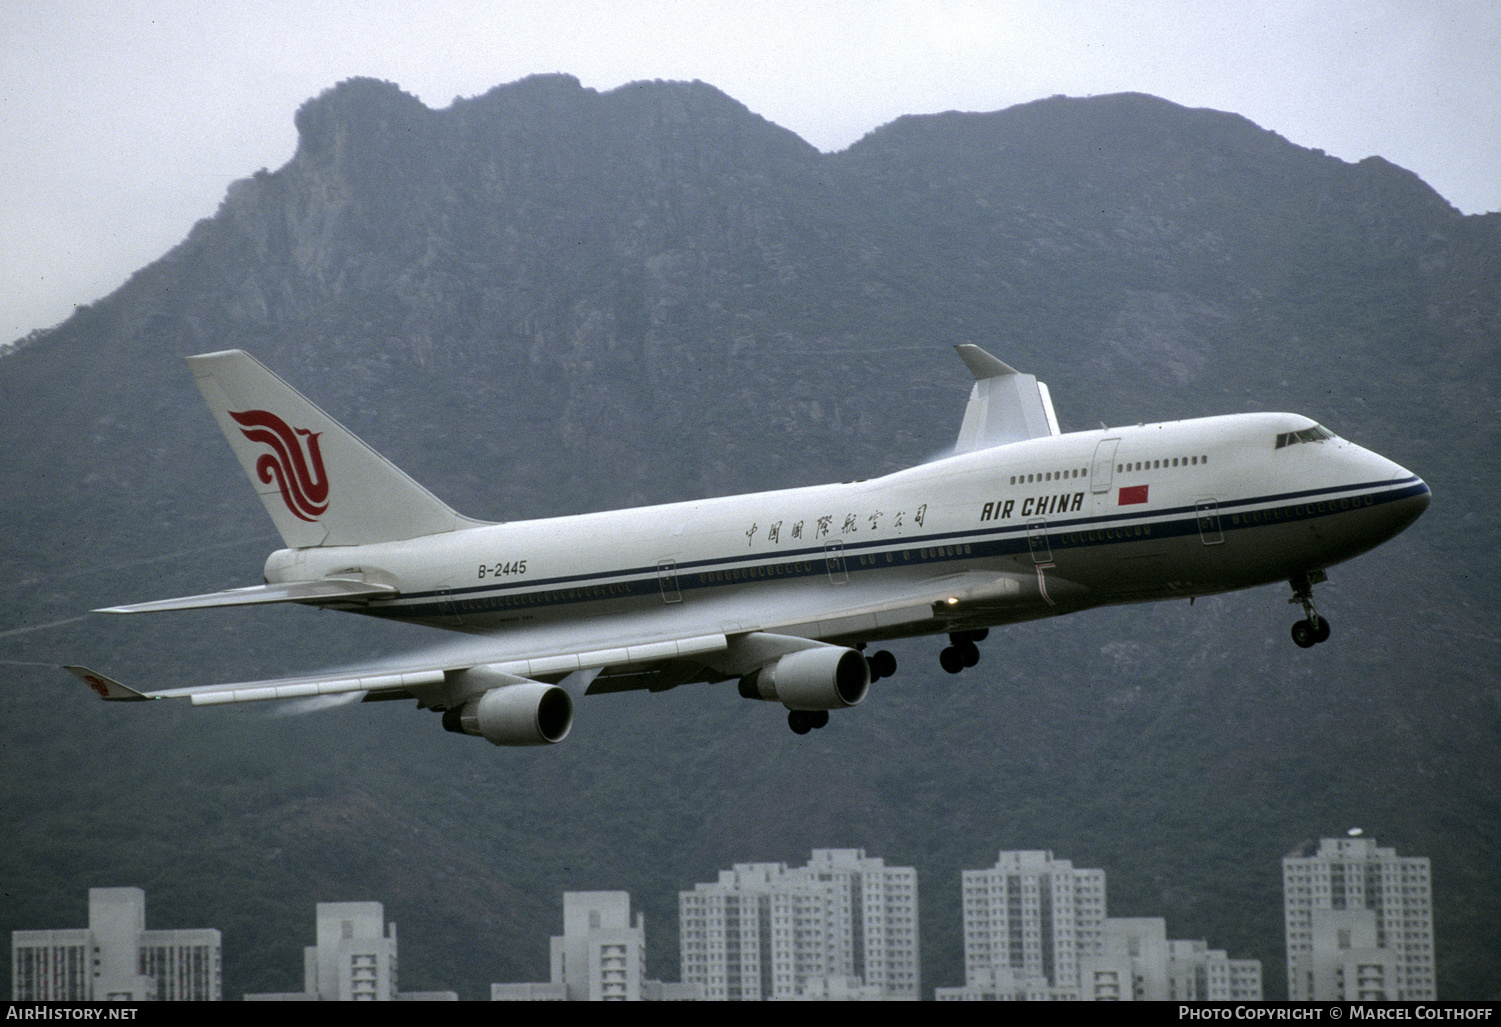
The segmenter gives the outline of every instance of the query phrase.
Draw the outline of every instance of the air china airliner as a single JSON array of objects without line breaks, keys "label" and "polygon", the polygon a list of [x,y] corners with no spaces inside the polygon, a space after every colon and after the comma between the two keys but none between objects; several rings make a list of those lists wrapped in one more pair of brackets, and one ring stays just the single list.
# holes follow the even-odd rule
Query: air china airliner
[{"label": "air china airliner", "polygon": [[907,636],[947,635],[938,660],[952,674],[977,664],[988,628],[1105,605],[1190,598],[1286,580],[1305,616],[1291,627],[1295,644],[1308,648],[1329,638],[1330,624],[1315,609],[1313,591],[1329,567],[1378,546],[1410,525],[1429,504],[1430,488],[1415,474],[1295,413],[1243,414],[1061,434],[1046,386],[972,345],[957,347],[975,382],[952,455],[876,479],[523,522],[485,523],[460,516],[243,351],[187,357],[193,376],[287,546],[267,558],[262,586],[110,608],[108,614],[293,602],[465,632],[465,641],[369,669],[254,682],[140,692],[84,667],[67,668],[108,701],[186,697],[198,705],[326,696],[368,701],[404,699],[441,714],[443,727],[503,746],[561,742],[571,729],[575,695],[734,681],[741,696],[784,705],[793,732],[825,727],[830,711],[859,705],[873,682],[896,672],[895,658],[872,643]]}]

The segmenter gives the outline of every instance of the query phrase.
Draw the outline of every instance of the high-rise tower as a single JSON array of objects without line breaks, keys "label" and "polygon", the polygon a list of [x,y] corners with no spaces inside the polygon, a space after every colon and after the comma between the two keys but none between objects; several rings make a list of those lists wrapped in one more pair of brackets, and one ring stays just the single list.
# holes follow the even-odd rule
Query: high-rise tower
[{"label": "high-rise tower", "polygon": [[1283,858],[1289,999],[1294,1000],[1431,1000],[1436,998],[1430,869],[1427,857],[1398,857],[1393,849],[1377,847],[1373,839],[1356,836],[1322,839],[1316,853]]},{"label": "high-rise tower", "polygon": [[683,984],[700,984],[709,1000],[756,1000],[819,996],[909,998],[919,997],[916,872],[910,867],[890,867],[856,849],[817,849],[806,867],[790,869],[783,863],[744,863],[721,873],[717,883],[696,885],[693,891],[680,893],[680,939]]}]

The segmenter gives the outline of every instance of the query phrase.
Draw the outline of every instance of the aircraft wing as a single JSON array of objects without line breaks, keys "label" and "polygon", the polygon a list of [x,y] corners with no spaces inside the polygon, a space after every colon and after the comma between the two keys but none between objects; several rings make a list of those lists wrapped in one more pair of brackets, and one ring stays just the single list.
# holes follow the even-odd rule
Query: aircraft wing
[{"label": "aircraft wing", "polygon": [[278,679],[144,691],[134,689],[87,667],[64,667],[107,701],[135,701],[163,698],[189,698],[194,705],[212,705],[357,693],[399,693],[402,698],[444,686],[448,676],[482,665],[493,671],[520,679],[563,678],[572,673],[596,671],[607,666],[625,667],[648,665],[725,648],[727,641],[722,633],[679,638],[667,638],[633,644],[568,652],[548,652],[525,658],[507,658],[503,648],[482,643],[447,647],[362,668]]},{"label": "aircraft wing", "polygon": [[[83,666],[65,668],[107,701],[136,701],[161,698],[187,698],[197,706],[363,693],[365,700],[415,697],[425,705],[443,704],[445,683],[475,667],[516,680],[578,682],[592,693],[640,689],[660,690],[690,681],[740,676],[777,655],[822,644],[821,639],[855,639],[905,633],[905,627],[923,625],[922,631],[943,630],[933,621],[961,620],[979,606],[989,610],[1035,596],[1036,581],[1026,575],[967,572],[914,581],[902,588],[850,586],[808,601],[806,593],[772,602],[754,594],[701,605],[697,610],[671,609],[650,616],[596,617],[583,638],[578,623],[555,624],[503,635],[469,636],[374,664],[287,678],[141,691]],[[309,601],[306,593],[274,594],[283,586],[265,586],[118,609],[130,612],[252,602]],[[339,598],[355,594],[353,590],[333,593]],[[360,588],[381,588],[350,581]]]},{"label": "aircraft wing", "polygon": [[64,667],[107,701],[138,701],[162,698],[188,697],[197,705],[307,697],[311,696],[399,689],[441,684],[444,679],[444,670],[436,668],[421,672],[369,673],[358,675],[332,673],[322,676],[310,676],[267,681],[147,691],[139,691],[86,667],[73,665]]},{"label": "aircraft wing", "polygon": [[1021,597],[1031,588],[1035,594],[1034,579],[1020,575],[988,572],[966,572],[926,579],[903,588],[884,587],[863,602],[853,597],[840,605],[837,612],[805,619],[795,607],[781,607],[777,616],[768,620],[763,628],[786,634],[823,638],[875,633],[900,626],[960,615],[977,603],[991,604]]},{"label": "aircraft wing", "polygon": [[[806,592],[781,598],[773,604],[757,597],[745,602],[727,601],[718,610],[718,622],[727,640],[722,649],[697,654],[694,659],[665,661],[654,666],[608,667],[588,685],[588,694],[633,690],[663,690],[693,681],[714,680],[743,676],[779,656],[832,641],[837,644],[945,630],[945,625],[964,626],[982,610],[987,624],[1005,621],[1007,607],[1029,608],[1041,595],[1037,577],[1032,575],[986,572],[963,572],[913,581],[904,586],[882,585],[864,588],[853,584],[810,600]],[[1057,578],[1049,587],[1065,594],[1073,587]]]}]

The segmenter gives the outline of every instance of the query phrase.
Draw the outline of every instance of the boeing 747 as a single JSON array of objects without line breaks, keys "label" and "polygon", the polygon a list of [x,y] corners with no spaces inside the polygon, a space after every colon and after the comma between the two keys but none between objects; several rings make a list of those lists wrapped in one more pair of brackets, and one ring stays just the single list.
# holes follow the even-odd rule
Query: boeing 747
[{"label": "boeing 747", "polygon": [[895,658],[872,644],[899,637],[947,635],[939,663],[952,674],[976,665],[989,628],[1106,605],[1190,598],[1286,581],[1304,616],[1291,627],[1297,646],[1313,647],[1331,634],[1312,597],[1327,568],[1378,546],[1410,525],[1430,503],[1430,489],[1417,475],[1295,413],[1252,413],[1061,434],[1046,386],[972,345],[957,347],[975,382],[952,455],[870,480],[511,523],[485,523],[459,515],[247,354],[233,350],[186,358],[193,377],[286,544],[265,561],[264,585],[106,609],[119,614],[294,602],[469,633],[473,643],[360,672],[140,692],[84,667],[67,668],[108,701],[184,697],[199,705],[335,695],[372,701],[404,698],[441,715],[444,728],[502,745],[555,744],[572,728],[574,695],[735,681],[741,696],[784,705],[791,730],[804,734],[865,699],[872,682],[896,672]]}]

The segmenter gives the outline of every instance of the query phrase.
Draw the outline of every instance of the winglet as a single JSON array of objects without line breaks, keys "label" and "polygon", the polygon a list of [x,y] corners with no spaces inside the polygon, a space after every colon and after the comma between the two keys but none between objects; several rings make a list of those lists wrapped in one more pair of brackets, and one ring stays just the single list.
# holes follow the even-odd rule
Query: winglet
[{"label": "winglet", "polygon": [[81,666],[70,665],[63,668],[85,683],[104,700],[119,701],[142,701],[154,698],[130,688],[108,677]]},{"label": "winglet", "polygon": [[955,346],[957,353],[976,380],[965,413],[955,448],[957,454],[1029,439],[1060,434],[1047,386],[1032,375],[1021,373],[974,344]]},{"label": "winglet", "polygon": [[988,378],[1019,373],[1014,369],[978,346],[971,344],[963,344],[955,347],[956,351],[976,380],[981,381]]}]

